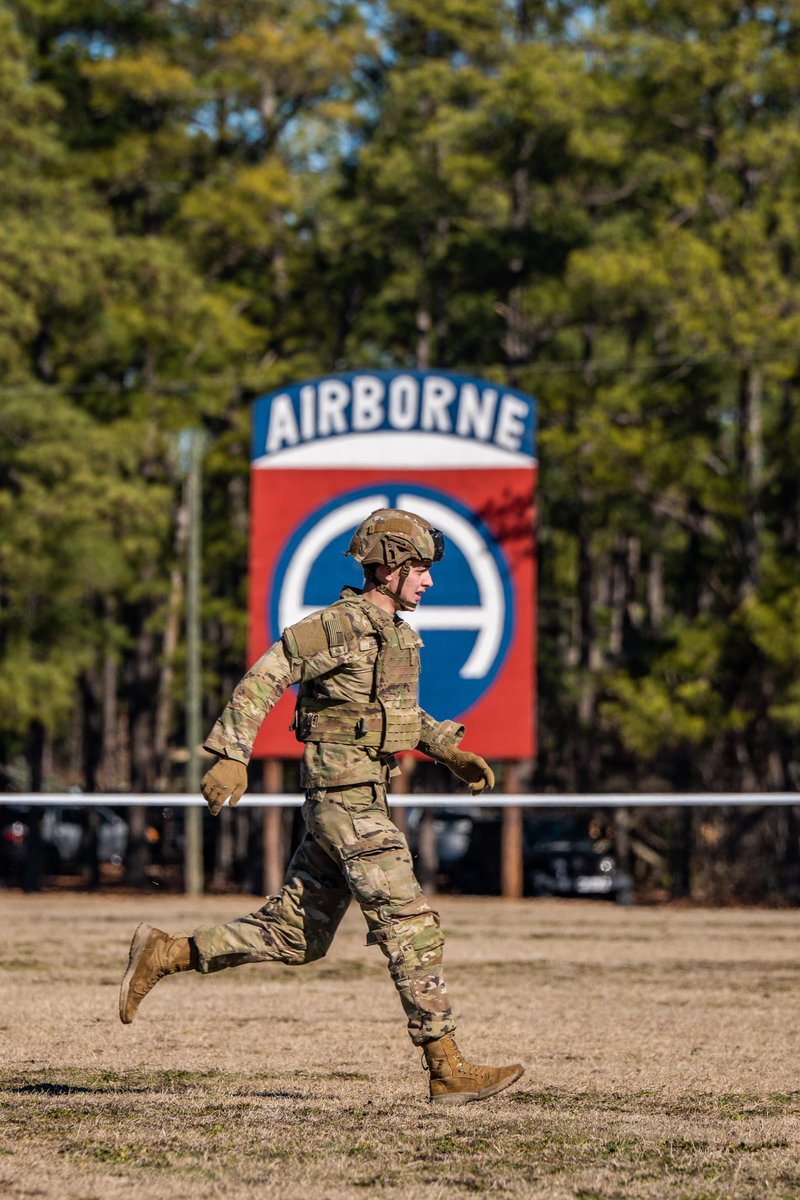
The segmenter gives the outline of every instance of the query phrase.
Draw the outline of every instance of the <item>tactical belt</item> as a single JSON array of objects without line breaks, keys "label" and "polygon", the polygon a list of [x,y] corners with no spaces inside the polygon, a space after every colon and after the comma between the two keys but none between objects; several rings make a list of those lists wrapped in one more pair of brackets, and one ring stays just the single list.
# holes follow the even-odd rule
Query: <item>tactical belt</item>
[{"label": "tactical belt", "polygon": [[352,721],[348,719],[351,715],[344,710],[344,705],[317,711],[297,710],[293,727],[299,741],[332,742],[350,745],[359,745],[380,747],[384,739],[385,722],[382,714],[355,717]]},{"label": "tactical belt", "polygon": [[392,710],[364,714],[362,707],[345,703],[314,711],[298,707],[293,724],[297,739],[303,742],[334,743],[375,748],[390,753],[415,748],[422,729],[416,710],[398,713]]}]

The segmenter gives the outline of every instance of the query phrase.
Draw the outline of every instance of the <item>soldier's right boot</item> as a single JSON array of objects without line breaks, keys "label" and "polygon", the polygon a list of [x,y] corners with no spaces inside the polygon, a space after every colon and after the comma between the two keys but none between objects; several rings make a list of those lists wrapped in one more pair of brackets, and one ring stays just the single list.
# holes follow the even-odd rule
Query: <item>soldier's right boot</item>
[{"label": "soldier's right boot", "polygon": [[432,1103],[458,1105],[490,1097],[503,1090],[522,1076],[525,1069],[519,1064],[503,1067],[479,1066],[466,1061],[458,1049],[453,1034],[422,1044],[426,1068],[430,1073],[430,1098]]},{"label": "soldier's right boot", "polygon": [[174,937],[144,922],[137,927],[130,946],[128,966],[121,985],[119,1003],[120,1020],[124,1023],[132,1022],[142,1000],[159,980],[170,974],[196,969],[196,955],[190,938],[183,936]]}]

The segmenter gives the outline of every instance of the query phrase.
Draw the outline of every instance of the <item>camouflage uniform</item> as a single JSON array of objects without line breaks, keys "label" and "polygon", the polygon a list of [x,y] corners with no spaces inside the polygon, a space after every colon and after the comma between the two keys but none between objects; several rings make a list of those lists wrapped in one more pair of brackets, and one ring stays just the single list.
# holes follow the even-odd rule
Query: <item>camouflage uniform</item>
[{"label": "camouflage uniform", "polygon": [[417,705],[420,638],[399,617],[392,617],[354,589],[346,588],[339,602],[289,628],[242,680],[206,742],[208,750],[247,764],[259,725],[289,685],[299,684],[295,730],[305,745],[301,774],[307,797],[302,811],[307,832],[290,863],[282,891],[254,913],[224,925],[197,929],[192,935],[201,972],[210,972],[247,962],[270,961],[302,965],[325,955],[352,896],[359,902],[368,926],[367,945],[380,945],[405,1011],[412,1042],[420,1045],[455,1031],[442,973],[442,938],[437,915],[420,892],[406,840],[390,819],[386,796],[388,777],[397,771],[394,752],[417,747],[436,758],[459,742],[465,730],[453,721],[437,722]]}]

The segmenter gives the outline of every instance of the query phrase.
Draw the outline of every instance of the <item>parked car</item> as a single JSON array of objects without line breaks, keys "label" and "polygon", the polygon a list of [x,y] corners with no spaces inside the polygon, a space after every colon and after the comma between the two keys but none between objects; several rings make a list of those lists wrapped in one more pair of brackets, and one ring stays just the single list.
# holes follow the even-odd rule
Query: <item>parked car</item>
[{"label": "parked car", "polygon": [[20,871],[25,857],[28,834],[27,816],[29,810],[18,806],[6,805],[0,809],[0,871],[4,877],[16,876]]},{"label": "parked car", "polygon": [[[49,873],[67,873],[79,865],[82,845],[87,828],[87,809],[59,805],[42,809],[40,827],[43,850],[43,868]],[[16,876],[20,871],[26,855],[29,836],[30,809],[24,806],[4,805],[0,811],[0,865],[5,876]],[[98,858],[100,862],[119,864],[124,861],[128,840],[127,822],[110,808],[99,805],[95,810],[98,822],[97,827]]]},{"label": "parked car", "polygon": [[[486,821],[478,808],[442,808],[433,809],[409,808],[408,813],[408,842],[413,855],[419,860],[424,838],[424,821],[432,821],[432,834],[435,842],[437,863],[437,888],[472,894],[490,893],[499,889],[499,823],[495,835],[491,821]],[[495,842],[497,850],[496,855],[492,847]]]},{"label": "parked car", "polygon": [[[619,867],[608,842],[591,836],[586,817],[574,813],[564,816],[529,815],[524,818],[523,851],[524,886],[526,895],[607,898],[624,904],[632,901],[632,880]],[[437,887],[468,894],[496,894],[501,890],[500,870],[502,817],[501,811],[476,808],[443,808],[431,811],[438,860]],[[413,854],[420,853],[420,828],[424,809],[411,810],[409,816],[409,840]]]},{"label": "parked car", "polygon": [[577,817],[555,818],[527,818],[524,823],[524,874],[526,894],[537,896],[601,897],[615,900],[619,903],[630,903],[632,898],[632,879],[620,869],[608,845],[591,837],[584,821]]}]

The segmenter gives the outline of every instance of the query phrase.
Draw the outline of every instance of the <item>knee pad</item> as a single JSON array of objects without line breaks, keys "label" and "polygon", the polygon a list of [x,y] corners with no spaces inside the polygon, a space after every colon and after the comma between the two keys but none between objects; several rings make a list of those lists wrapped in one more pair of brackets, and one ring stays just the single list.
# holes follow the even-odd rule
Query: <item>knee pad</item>
[{"label": "knee pad", "polygon": [[390,966],[394,961],[403,962],[407,970],[423,970],[441,960],[441,950],[444,940],[439,921],[439,914],[420,897],[414,912],[392,913],[384,927],[369,932],[366,939],[367,945],[379,945],[390,961]]}]

